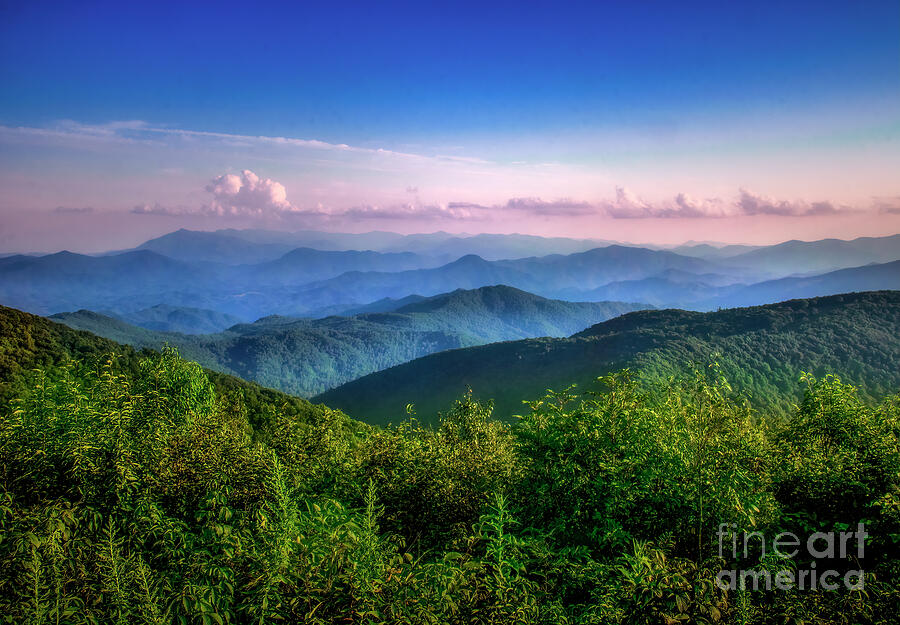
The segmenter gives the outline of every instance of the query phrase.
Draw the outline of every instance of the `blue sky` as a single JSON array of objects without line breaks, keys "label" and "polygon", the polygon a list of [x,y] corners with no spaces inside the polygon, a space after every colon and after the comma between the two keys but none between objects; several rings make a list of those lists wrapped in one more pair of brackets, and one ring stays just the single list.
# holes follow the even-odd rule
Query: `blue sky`
[{"label": "blue sky", "polygon": [[[365,229],[378,222],[396,229],[505,229],[509,199],[529,198],[536,208],[514,223],[582,232],[588,219],[600,229],[631,228],[612,223],[617,212],[662,221],[677,215],[679,193],[692,197],[695,215],[742,217],[742,189],[772,208],[753,213],[796,217],[818,202],[859,210],[891,206],[900,191],[891,174],[900,168],[900,3],[715,2],[471,3],[189,3],[5,3],[0,18],[0,182],[5,213],[91,207],[83,213],[127,213],[139,205],[160,206],[169,218],[212,218],[211,180],[249,170],[284,187],[293,212],[330,227]],[[297,139],[359,150],[324,159],[319,148],[254,141],[257,137]],[[459,203],[488,207],[473,218],[447,209]],[[385,163],[379,149],[413,156],[421,160]],[[550,207],[565,202],[599,207],[595,213]],[[220,221],[253,216],[230,207]],[[892,213],[881,212],[880,223],[895,229]],[[720,218],[710,232],[728,232]]]}]

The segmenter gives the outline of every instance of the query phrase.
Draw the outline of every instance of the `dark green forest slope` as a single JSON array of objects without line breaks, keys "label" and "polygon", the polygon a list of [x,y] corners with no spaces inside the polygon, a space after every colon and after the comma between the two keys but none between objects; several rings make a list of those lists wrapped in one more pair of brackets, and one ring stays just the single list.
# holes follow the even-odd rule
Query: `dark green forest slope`
[{"label": "dark green forest slope", "polygon": [[[0,363],[5,396],[0,408],[0,622],[17,624],[47,623],[388,625],[674,625],[893,624],[900,606],[900,396],[874,406],[836,378],[803,378],[801,400],[785,421],[754,412],[715,367],[690,370],[658,387],[619,374],[604,378],[601,394],[554,393],[534,402],[514,426],[492,418],[490,406],[465,397],[449,404],[433,428],[411,421],[394,428],[365,428],[335,411],[276,394],[253,400],[254,385],[234,381],[231,387],[169,350],[144,357],[130,351],[111,361],[102,353],[113,344],[24,313],[0,308]],[[723,337],[813,321],[832,333],[833,349],[879,327],[863,314],[867,304],[890,314],[896,295],[872,294],[743,311],[682,321]],[[803,540],[815,532],[851,532],[851,554],[824,559],[809,550],[771,558],[773,538],[790,531]],[[667,338],[665,313],[644,314],[648,334],[629,338],[627,318],[573,340],[587,342],[600,335],[653,343]],[[727,547],[744,532],[756,532],[747,554]],[[845,307],[843,339],[824,309]],[[881,353],[897,355],[894,343],[886,341]],[[507,382],[519,371],[506,368]]]},{"label": "dark green forest slope", "polygon": [[[95,369],[104,365],[111,354],[115,354],[116,368],[130,375],[135,375],[139,370],[139,362],[153,353],[148,350],[138,351],[129,346],[57,323],[42,317],[0,306],[0,402],[6,403],[28,385],[31,372],[36,369],[50,369],[62,366],[73,360]],[[256,423],[276,410],[306,421],[318,421],[328,411],[305,400],[229,375],[207,370],[205,374],[221,397],[239,398],[250,421]],[[341,416],[347,430],[360,426]]]},{"label": "dark green forest slope", "polygon": [[306,397],[368,374],[442,350],[535,336],[565,336],[603,320],[648,306],[618,302],[577,303],[546,299],[507,286],[492,286],[467,291],[461,290],[420,300],[386,313],[368,313],[350,317],[330,317],[315,320],[280,317],[263,318],[256,323],[236,325],[224,333],[195,336],[152,332],[88,311],[55,315],[54,319],[76,328],[140,347],[160,348],[167,343],[177,347],[183,355],[208,367],[290,393]]},{"label": "dark green forest slope", "polygon": [[566,339],[535,339],[494,344],[436,354],[356,380],[313,398],[373,424],[405,419],[406,406],[412,402],[419,417],[429,421],[455,397],[471,388],[476,397],[495,400],[495,415],[506,417],[523,412],[522,400],[541,397],[547,388],[561,388],[573,382],[586,389],[598,375],[628,367],[641,370],[646,377],[662,377],[678,371],[690,362],[705,363],[715,357],[734,385],[750,394],[755,407],[784,415],[798,399],[796,384],[801,372],[834,372],[861,386],[862,395],[874,399],[900,386],[900,291],[883,291],[790,301],[771,305],[703,313],[674,310],[633,312],[597,325]]}]

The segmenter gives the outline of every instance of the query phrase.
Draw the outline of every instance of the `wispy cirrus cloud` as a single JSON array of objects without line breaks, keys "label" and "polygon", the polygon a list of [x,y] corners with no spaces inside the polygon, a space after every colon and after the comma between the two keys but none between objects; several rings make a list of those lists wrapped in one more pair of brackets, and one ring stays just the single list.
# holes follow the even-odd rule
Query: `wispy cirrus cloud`
[{"label": "wispy cirrus cloud", "polygon": [[374,156],[396,157],[405,159],[472,164],[492,164],[487,160],[474,157],[447,155],[427,155],[375,147],[355,146],[343,143],[335,143],[312,139],[262,135],[251,135],[155,126],[140,120],[113,121],[100,124],[86,124],[71,120],[62,120],[46,127],[12,126],[0,125],[0,133],[9,136],[31,137],[48,139],[75,140],[91,139],[115,142],[130,142],[153,141],[161,136],[216,140],[231,145],[248,145],[259,144],[277,146],[285,146],[343,153],[351,153]]}]

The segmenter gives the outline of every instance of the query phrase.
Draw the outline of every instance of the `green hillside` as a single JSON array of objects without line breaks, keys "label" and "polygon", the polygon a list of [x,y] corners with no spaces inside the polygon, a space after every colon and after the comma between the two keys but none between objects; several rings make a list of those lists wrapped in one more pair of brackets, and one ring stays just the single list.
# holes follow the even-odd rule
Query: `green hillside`
[{"label": "green hillside", "polygon": [[[491,407],[465,396],[447,405],[433,428],[412,421],[393,428],[366,428],[335,411],[207,372],[172,352],[142,355],[40,318],[4,308],[0,312],[4,400],[0,405],[0,621],[19,624],[55,623],[393,625],[658,625],[893,624],[900,609],[897,538],[900,534],[900,395],[875,406],[834,376],[795,382],[803,397],[784,422],[753,411],[716,368],[695,369],[658,387],[619,373],[603,379],[604,394],[553,394],[539,399],[513,426],[492,418]],[[813,324],[849,358],[860,335],[896,373],[896,345],[871,313],[879,309],[896,324],[897,294],[878,293],[798,302],[709,316],[671,311],[638,314],[595,327],[568,343],[610,342],[622,352],[668,341],[673,328],[691,328],[697,336],[738,338],[767,331],[782,337]],[[849,536],[851,556],[824,557],[810,548],[773,558],[774,541],[786,531],[798,536]],[[497,362],[511,386],[520,368]],[[754,545],[744,553],[729,546],[742,535]],[[124,357],[110,362],[103,353],[120,348]],[[646,331],[633,337],[636,318]],[[755,351],[753,340],[734,348]]]},{"label": "green hillside", "polygon": [[900,291],[882,291],[791,301],[770,305],[702,313],[677,310],[641,311],[626,314],[564,339],[534,339],[494,344],[436,354],[356,380],[313,398],[373,424],[405,419],[407,405],[413,403],[418,417],[429,421],[453,399],[470,388],[478,398],[494,400],[496,414],[505,418],[524,411],[523,400],[541,397],[547,388],[560,389],[574,383],[587,389],[598,376],[627,367],[639,370],[647,377],[664,377],[683,369],[688,362],[706,363],[715,358],[734,385],[750,394],[756,408],[785,415],[797,399],[797,382],[801,372],[834,372],[859,385],[865,398],[878,398],[900,385]]},{"label": "green hillside", "polygon": [[[119,370],[134,376],[139,372],[141,359],[154,353],[148,350],[139,352],[129,346],[57,323],[42,317],[0,306],[0,401],[4,404],[29,384],[32,371],[36,369],[53,369],[74,360],[94,369],[101,367],[112,353],[116,355],[116,365]],[[317,421],[324,413],[324,407],[311,405],[308,401],[229,375],[207,370],[205,374],[222,397],[239,398],[247,411],[247,417],[251,422],[260,423],[277,410],[304,420]],[[360,427],[342,416],[346,428],[350,430]]]},{"label": "green hillside", "polygon": [[169,333],[156,333],[87,311],[54,315],[55,319],[74,327],[139,347],[159,348],[167,343],[177,347],[183,355],[211,368],[293,394],[307,397],[364,375],[443,350],[535,336],[566,336],[600,321],[647,306],[617,302],[576,303],[545,299],[507,286],[494,286],[467,291],[461,290],[416,301],[391,312],[319,319],[264,318],[253,324],[240,324],[220,334],[191,336]]}]

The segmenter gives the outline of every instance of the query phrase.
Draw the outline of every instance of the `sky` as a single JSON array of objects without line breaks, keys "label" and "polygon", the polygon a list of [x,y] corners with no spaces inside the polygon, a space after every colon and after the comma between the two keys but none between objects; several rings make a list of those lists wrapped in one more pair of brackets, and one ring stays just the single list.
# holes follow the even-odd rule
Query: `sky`
[{"label": "sky", "polygon": [[732,243],[769,243],[795,238],[879,236],[900,233],[900,2],[831,2],[324,3],[0,2],[0,252],[117,250],[182,227],[207,230],[232,227],[409,232],[510,232],[656,243],[708,240]]}]

